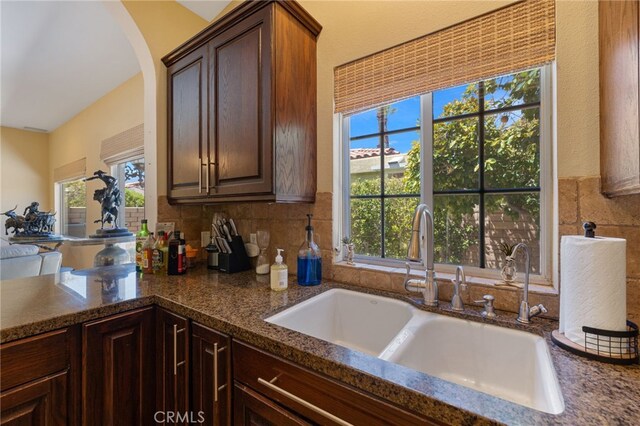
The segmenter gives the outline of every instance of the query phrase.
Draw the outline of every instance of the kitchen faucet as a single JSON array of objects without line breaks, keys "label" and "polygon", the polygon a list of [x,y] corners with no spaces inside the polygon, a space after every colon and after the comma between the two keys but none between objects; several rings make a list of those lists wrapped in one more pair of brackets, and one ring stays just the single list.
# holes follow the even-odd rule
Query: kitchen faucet
[{"label": "kitchen faucet", "polygon": [[523,250],[525,254],[525,278],[523,294],[523,298],[520,304],[518,318],[517,316],[517,321],[524,324],[530,323],[530,319],[542,313],[547,313],[547,309],[541,304],[530,308],[528,301],[529,273],[530,275],[530,251],[528,247],[525,243],[518,243],[513,249],[510,257],[515,258],[516,254],[519,249]]},{"label": "kitchen faucet", "polygon": [[[435,279],[434,262],[434,244],[433,215],[426,204],[420,204],[416,207],[412,223],[412,230],[408,250],[406,266],[406,273],[404,285],[406,290],[410,292],[415,292],[422,291],[425,305],[430,306],[438,306],[438,286]],[[425,268],[425,280],[409,279],[411,269],[410,261],[421,262]],[[425,223],[425,233],[421,237],[420,232],[423,220]],[[415,288],[419,290],[412,290]]]}]

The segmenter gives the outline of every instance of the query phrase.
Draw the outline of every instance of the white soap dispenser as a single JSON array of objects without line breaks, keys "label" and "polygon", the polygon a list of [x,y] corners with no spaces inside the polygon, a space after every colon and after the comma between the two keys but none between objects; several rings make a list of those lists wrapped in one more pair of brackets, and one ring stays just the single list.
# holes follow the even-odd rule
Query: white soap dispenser
[{"label": "white soap dispenser", "polygon": [[284,250],[277,248],[277,255],[275,259],[275,263],[271,265],[270,272],[270,277],[271,289],[274,291],[281,291],[287,289],[288,285],[288,269],[287,265],[283,263],[283,258],[281,254]]}]

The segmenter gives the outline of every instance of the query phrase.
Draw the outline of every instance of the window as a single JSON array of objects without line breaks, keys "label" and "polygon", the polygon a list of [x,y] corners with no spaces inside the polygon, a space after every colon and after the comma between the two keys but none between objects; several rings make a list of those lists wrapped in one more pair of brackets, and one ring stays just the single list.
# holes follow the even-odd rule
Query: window
[{"label": "window", "polygon": [[126,227],[133,233],[137,232],[140,228],[141,224],[141,220],[145,218],[145,199],[144,195],[145,183],[145,169],[144,158],[138,158],[130,160],[124,161],[112,166],[111,171],[112,175],[117,178],[119,187],[124,196],[124,201],[120,207],[118,221],[118,227]]},{"label": "window", "polygon": [[344,118],[343,153],[349,193],[344,197],[343,234],[351,236],[359,259],[402,259],[406,257],[413,211],[418,203],[423,202],[434,208],[435,258],[437,263],[466,265],[486,269],[498,269],[503,265],[505,247],[524,241],[531,247],[533,273],[544,274],[548,263],[540,254],[551,252],[542,247],[548,240],[542,231],[547,221],[541,211],[546,202],[544,192],[550,162],[540,161],[547,156],[546,135],[550,114],[541,111],[548,103],[549,69],[544,67],[446,89],[397,102]]},{"label": "window", "polygon": [[60,199],[58,205],[61,206],[60,217],[60,232],[62,235],[85,238],[86,228],[86,182],[82,179],[58,183]]}]

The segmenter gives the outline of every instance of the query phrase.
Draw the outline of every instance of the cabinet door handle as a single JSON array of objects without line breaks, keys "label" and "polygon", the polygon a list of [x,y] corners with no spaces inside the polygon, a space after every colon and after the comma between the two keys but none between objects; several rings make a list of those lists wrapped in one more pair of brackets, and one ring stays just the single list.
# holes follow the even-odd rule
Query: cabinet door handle
[{"label": "cabinet door handle", "polygon": [[260,378],[258,378],[258,382],[263,385],[276,392],[288,398],[293,400],[301,405],[334,422],[340,425],[345,426],[353,426],[352,424],[340,418],[305,400],[275,385],[274,383],[278,378],[280,376],[276,376],[270,381]]},{"label": "cabinet door handle", "polygon": [[174,372],[174,376],[177,375],[178,360],[177,359],[177,345],[178,345],[177,341],[178,325],[174,323],[173,328],[173,352],[174,364],[173,368]]},{"label": "cabinet door handle", "polygon": [[[198,181],[198,191],[200,195],[202,192],[202,167],[199,168]],[[199,161],[200,165],[202,163],[202,159],[200,156]]]},{"label": "cabinet door handle", "polygon": [[208,192],[210,186],[209,183],[210,181],[209,176],[210,174],[209,169],[208,162],[206,163],[202,163],[202,167],[206,168],[205,169],[205,192]]},{"label": "cabinet door handle", "polygon": [[214,367],[214,402],[215,404],[218,400],[218,343],[214,343],[213,357]]},{"label": "cabinet door handle", "polygon": [[[209,164],[209,168],[208,166],[207,171],[211,173],[211,166],[213,166],[215,172],[215,167],[217,167],[217,163],[215,162],[211,162],[210,160]],[[212,176],[211,181],[212,179],[214,184],[208,187],[210,189],[214,189],[212,190],[217,191],[215,183],[215,178],[213,177]]]}]

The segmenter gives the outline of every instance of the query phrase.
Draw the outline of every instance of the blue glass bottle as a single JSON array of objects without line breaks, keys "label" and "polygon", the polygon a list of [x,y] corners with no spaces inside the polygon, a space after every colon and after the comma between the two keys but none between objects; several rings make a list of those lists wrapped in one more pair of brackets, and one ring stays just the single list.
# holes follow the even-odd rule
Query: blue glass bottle
[{"label": "blue glass bottle", "polygon": [[320,249],[314,241],[313,236],[313,228],[311,225],[311,219],[312,215],[308,213],[308,224],[306,228],[305,227],[306,233],[305,241],[299,249],[297,261],[297,272],[298,284],[304,286],[311,286],[320,284],[322,277],[322,258]]}]

